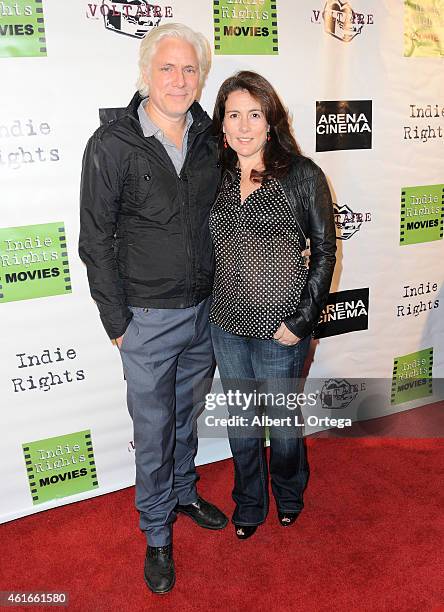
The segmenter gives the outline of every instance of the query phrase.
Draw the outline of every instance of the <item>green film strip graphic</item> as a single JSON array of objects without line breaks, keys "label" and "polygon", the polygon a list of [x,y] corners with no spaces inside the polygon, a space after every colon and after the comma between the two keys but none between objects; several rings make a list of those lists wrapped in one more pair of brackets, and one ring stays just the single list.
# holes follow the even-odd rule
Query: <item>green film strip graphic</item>
[{"label": "green film strip graphic", "polygon": [[[413,354],[395,358],[394,361],[391,391],[391,404],[398,404],[428,396],[433,394],[433,347]],[[411,378],[407,378],[404,380],[398,378],[400,375],[400,368],[406,363],[411,362],[414,358],[419,359],[425,359],[427,363],[426,368],[427,372],[419,374]]]},{"label": "green film strip graphic", "polygon": [[401,195],[401,207],[400,228],[400,244],[404,243],[405,239],[405,208],[406,194],[405,190],[402,190]]},{"label": "green film strip graphic", "polygon": [[215,43],[214,47],[216,51],[220,51],[220,42],[221,38],[220,35],[221,31],[220,24],[221,20],[220,19],[220,4],[219,0],[214,0],[213,8],[214,20],[214,33],[215,31],[214,37]]},{"label": "green film strip graphic", "polygon": [[33,504],[35,505],[56,499],[62,498],[98,488],[99,484],[90,429],[84,431],[27,443],[23,444],[23,450],[27,477]]},{"label": "green film strip graphic", "polygon": [[65,292],[72,292],[71,280],[69,266],[67,249],[66,238],[66,233],[63,225],[57,229],[60,234],[59,241],[61,252],[63,271],[63,278],[65,285]]},{"label": "green film strip graphic", "polygon": [[90,469],[89,467],[91,478],[91,486],[94,488],[98,487],[98,483],[97,472],[95,462],[92,442],[90,433],[85,433],[85,444],[88,452],[87,457],[89,461]]},{"label": "green film strip graphic", "polygon": [[444,185],[443,185],[441,197],[441,209],[440,228],[440,237],[442,240],[444,232],[444,230],[443,232],[444,220]]},{"label": "green film strip graphic", "polygon": [[217,55],[272,55],[279,53],[278,39],[277,6],[274,0],[265,0],[257,4],[228,3],[224,0],[213,0],[214,38],[214,50]]},{"label": "green film strip graphic", "polygon": [[39,500],[38,491],[36,487],[36,478],[34,472],[33,463],[31,459],[30,448],[29,446],[23,446],[23,449],[27,474],[29,480],[29,484],[32,497],[33,503],[38,503]]},{"label": "green film strip graphic", "polygon": [[271,14],[272,21],[271,23],[272,29],[272,33],[273,39],[272,37],[273,46],[272,48],[274,53],[278,54],[278,38],[277,23],[277,19],[276,4],[271,4],[270,8],[273,12]]},{"label": "green film strip graphic", "polygon": [[38,25],[37,29],[38,35],[38,41],[40,45],[39,51],[41,55],[47,55],[46,36],[44,23],[43,10],[43,5],[42,0],[35,0],[36,9],[35,7],[37,18],[36,20]]}]

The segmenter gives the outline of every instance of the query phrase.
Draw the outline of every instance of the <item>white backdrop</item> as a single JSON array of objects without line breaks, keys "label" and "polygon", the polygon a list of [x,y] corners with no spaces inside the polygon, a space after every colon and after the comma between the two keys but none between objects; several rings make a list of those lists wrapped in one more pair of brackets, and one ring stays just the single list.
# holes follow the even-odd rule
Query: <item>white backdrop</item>
[{"label": "white backdrop", "polygon": [[[0,385],[0,428],[2,492],[0,522],[130,485],[135,481],[131,422],[126,409],[125,390],[118,350],[110,344],[89,294],[85,270],[76,253],[79,227],[78,199],[81,158],[86,141],[99,124],[99,108],[127,106],[135,90],[139,39],[106,28],[99,7],[85,1],[31,0],[19,6],[43,9],[46,55],[22,57],[11,49],[2,33],[0,60],[2,84],[0,127],[1,216],[0,225],[0,306],[2,326]],[[400,245],[401,191],[407,187],[421,187],[413,193],[432,200],[439,229],[442,217],[444,100],[443,60],[436,48],[419,45],[418,19],[408,13],[406,22],[402,0],[351,0],[351,8],[364,17],[362,27],[349,42],[325,30],[326,14],[342,20],[350,5],[341,2],[277,0],[278,54],[248,54],[249,36],[244,37],[244,54],[217,55],[200,102],[211,116],[218,85],[239,68],[258,71],[273,83],[291,113],[295,134],[304,153],[314,159],[326,172],[336,204],[364,217],[355,219],[356,232],[347,239],[338,239],[338,262],[331,292],[369,288],[368,328],[320,338],[309,374],[316,386],[329,379],[358,378],[378,379],[387,391],[363,411],[347,413],[360,419],[378,416],[436,400],[436,393],[391,400],[390,391],[395,361],[423,368],[417,377],[433,370],[434,378],[442,377],[444,340],[442,238],[427,227]],[[316,151],[316,101],[371,101],[371,148]],[[50,293],[48,278],[12,277],[12,256],[40,252],[34,239],[48,237],[47,254],[54,251],[47,224],[64,229],[60,253],[55,259],[66,282]],[[213,3],[207,0],[171,0],[160,6],[163,15],[159,23],[182,22],[205,34],[213,45]],[[226,438],[205,438],[200,441],[198,464],[230,456]],[[271,2],[221,0],[219,7],[267,7]],[[90,432],[94,452],[85,455],[73,434]],[[0,30],[11,22],[26,23],[26,17],[8,15],[0,15]],[[36,464],[39,451],[42,459],[53,454],[51,467]],[[422,312],[407,314],[407,307],[423,303]],[[411,42],[411,56],[405,56],[404,36]],[[405,287],[416,287],[416,296],[404,297]],[[53,461],[70,456],[68,468]],[[444,19],[444,3],[435,2],[442,15],[435,20]],[[432,289],[421,297],[420,283]],[[22,35],[15,35],[13,43],[20,48]],[[85,474],[74,470],[87,465],[88,485]],[[421,202],[409,206],[420,215]],[[52,481],[41,482],[39,478],[57,474]],[[35,266],[51,270],[52,262]],[[316,409],[322,415],[322,402]]]}]

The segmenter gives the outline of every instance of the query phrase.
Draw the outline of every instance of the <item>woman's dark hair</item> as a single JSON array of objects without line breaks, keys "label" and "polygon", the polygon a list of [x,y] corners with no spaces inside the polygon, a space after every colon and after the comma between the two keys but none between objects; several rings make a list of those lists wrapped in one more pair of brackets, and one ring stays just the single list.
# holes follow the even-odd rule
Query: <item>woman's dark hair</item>
[{"label": "woman's dark hair", "polygon": [[279,178],[287,174],[293,158],[302,154],[290,130],[288,114],[272,85],[263,76],[251,71],[240,71],[225,80],[220,87],[216,100],[213,116],[213,125],[214,131],[218,138],[219,158],[224,169],[234,170],[237,163],[237,153],[230,147],[224,148],[224,136],[222,127],[225,114],[225,106],[228,96],[233,92],[241,90],[247,91],[251,96],[260,102],[261,108],[270,127],[270,139],[266,141],[263,150],[264,171],[251,170],[251,180],[258,182],[272,178]]}]

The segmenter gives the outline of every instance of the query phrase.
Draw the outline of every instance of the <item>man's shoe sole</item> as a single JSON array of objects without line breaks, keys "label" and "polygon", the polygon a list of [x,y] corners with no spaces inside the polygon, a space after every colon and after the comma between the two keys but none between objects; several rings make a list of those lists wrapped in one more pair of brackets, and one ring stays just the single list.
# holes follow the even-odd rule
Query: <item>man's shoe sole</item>
[{"label": "man's shoe sole", "polygon": [[176,576],[174,576],[174,579],[171,585],[168,589],[162,590],[154,590],[150,585],[146,577],[144,577],[146,585],[147,585],[151,592],[152,592],[155,594],[164,594],[168,593],[172,590],[175,585],[176,580]]},{"label": "man's shoe sole", "polygon": [[221,530],[225,528],[228,524],[229,520],[226,516],[226,520],[225,523],[221,526],[210,526],[206,524],[203,524],[190,513],[187,511],[180,509],[176,509],[176,512],[184,515],[189,517],[194,522],[199,526],[202,528],[205,528],[211,530]]}]

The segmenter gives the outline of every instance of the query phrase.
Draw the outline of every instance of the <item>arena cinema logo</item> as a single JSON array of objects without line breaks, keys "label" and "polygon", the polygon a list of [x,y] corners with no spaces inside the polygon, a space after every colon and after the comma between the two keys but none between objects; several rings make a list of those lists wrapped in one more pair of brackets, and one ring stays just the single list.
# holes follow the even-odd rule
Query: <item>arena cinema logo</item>
[{"label": "arena cinema logo", "polygon": [[358,384],[350,382],[344,379],[328,379],[325,382],[320,392],[319,398],[320,397],[322,408],[330,410],[343,409],[349,406],[357,397],[360,391],[366,391],[366,383],[362,382]]},{"label": "arena cinema logo", "polygon": [[330,294],[327,304],[322,312],[319,322],[314,332],[314,338],[328,337],[368,329],[369,292],[369,288],[359,288],[361,289],[346,290]]},{"label": "arena cinema logo", "polygon": [[64,223],[54,223],[6,228],[0,228],[0,303],[59,295],[72,292]]},{"label": "arena cinema logo", "polygon": [[336,39],[347,43],[352,41],[359,33],[360,35],[365,25],[374,25],[374,14],[355,12],[348,1],[343,2],[339,0],[328,0],[325,4],[323,11],[317,10],[312,10],[311,22],[317,24],[321,24],[321,17],[324,24],[324,31]]},{"label": "arena cinema logo", "polygon": [[86,16],[89,19],[103,20],[105,29],[121,34],[140,39],[144,37],[149,31],[161,24],[162,18],[173,18],[173,10],[171,6],[163,6],[156,4],[151,4],[144,0],[116,0],[111,2],[93,3],[87,3]]},{"label": "arena cinema logo", "polygon": [[443,236],[444,210],[444,184],[432,185],[409,187],[402,188],[401,195],[400,238],[400,245],[407,245],[442,240]]},{"label": "arena cinema logo", "polygon": [[334,203],[334,215],[336,230],[336,238],[340,240],[348,240],[360,230],[363,223],[371,222],[371,212],[361,213],[354,213],[351,208],[345,204],[341,205]]},{"label": "arena cinema logo", "polygon": [[426,397],[433,394],[432,374],[433,366],[433,346],[426,349],[402,356],[396,357],[394,360],[391,396],[391,404],[400,404],[409,401]]},{"label": "arena cinema logo", "polygon": [[96,471],[93,447],[90,430],[78,432],[26,443],[22,445],[33,506],[56,499],[62,498],[98,488],[98,480]]},{"label": "arena cinema logo", "polygon": [[372,100],[355,100],[353,101],[316,101],[316,152],[341,150],[372,149]]}]

